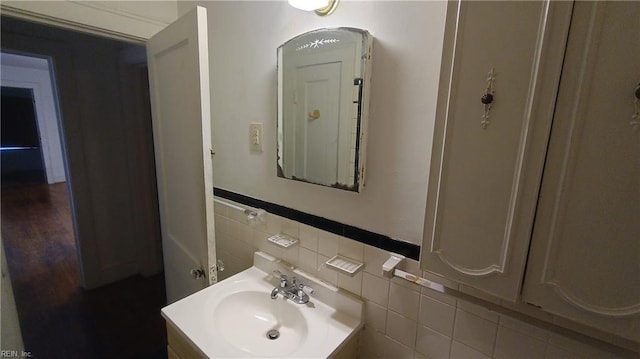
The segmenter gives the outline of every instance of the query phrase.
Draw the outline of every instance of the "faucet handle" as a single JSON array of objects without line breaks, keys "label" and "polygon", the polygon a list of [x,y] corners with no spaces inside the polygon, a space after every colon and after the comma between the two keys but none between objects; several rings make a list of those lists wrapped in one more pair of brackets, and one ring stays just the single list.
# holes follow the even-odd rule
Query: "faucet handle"
[{"label": "faucet handle", "polygon": [[314,289],[306,285],[300,284],[300,289],[305,293],[310,296],[314,294]]},{"label": "faucet handle", "polygon": [[288,279],[286,275],[282,274],[279,270],[275,270],[274,269],[273,274],[280,279],[280,286],[282,287],[286,287]]},{"label": "faucet handle", "polygon": [[306,301],[314,292],[314,290],[310,287],[301,283],[295,285],[297,296],[301,298],[306,298]]}]

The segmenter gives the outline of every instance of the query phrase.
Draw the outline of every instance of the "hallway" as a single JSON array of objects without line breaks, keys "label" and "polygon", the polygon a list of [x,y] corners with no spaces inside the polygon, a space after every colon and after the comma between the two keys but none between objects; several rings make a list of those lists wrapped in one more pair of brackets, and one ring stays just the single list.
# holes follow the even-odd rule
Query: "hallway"
[{"label": "hallway", "polygon": [[147,278],[133,277],[93,290],[86,291],[80,287],[80,277],[66,183],[45,184],[3,187],[1,195],[2,218],[1,229],[26,351],[32,352],[32,358],[166,358],[166,333],[159,309],[166,304],[163,275],[158,275]]}]

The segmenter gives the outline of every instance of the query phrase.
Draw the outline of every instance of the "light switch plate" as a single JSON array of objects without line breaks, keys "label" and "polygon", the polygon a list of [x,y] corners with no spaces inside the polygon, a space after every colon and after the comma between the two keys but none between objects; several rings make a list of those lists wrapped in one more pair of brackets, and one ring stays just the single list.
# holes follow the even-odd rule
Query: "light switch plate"
[{"label": "light switch plate", "polygon": [[262,123],[251,123],[249,128],[250,140],[250,151],[256,151],[263,152],[262,143]]}]

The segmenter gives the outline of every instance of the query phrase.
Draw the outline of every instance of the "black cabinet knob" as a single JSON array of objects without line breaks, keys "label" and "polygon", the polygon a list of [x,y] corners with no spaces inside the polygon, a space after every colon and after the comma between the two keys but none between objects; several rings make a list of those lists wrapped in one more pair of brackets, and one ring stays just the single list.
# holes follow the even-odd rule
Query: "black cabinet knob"
[{"label": "black cabinet knob", "polygon": [[[488,93],[487,93],[483,95],[481,99],[481,102],[486,105],[491,104],[493,101],[494,97],[492,94]],[[639,91],[636,91],[636,95],[638,92]]]}]

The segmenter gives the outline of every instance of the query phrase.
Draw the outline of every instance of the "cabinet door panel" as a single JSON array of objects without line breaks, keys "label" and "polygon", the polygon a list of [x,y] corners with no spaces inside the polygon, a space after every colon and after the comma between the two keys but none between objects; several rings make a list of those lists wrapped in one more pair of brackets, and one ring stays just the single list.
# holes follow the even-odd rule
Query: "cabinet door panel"
[{"label": "cabinet door panel", "polygon": [[640,127],[632,125],[634,110],[634,91],[640,79],[640,2],[578,2],[575,6],[567,52],[542,187],[539,209],[537,214],[525,287],[525,300],[553,313],[636,340],[640,340]]},{"label": "cabinet door panel", "polygon": [[[548,2],[482,2],[470,1],[449,4],[429,188],[424,241],[421,260],[423,268],[506,299],[516,300],[519,290],[535,205],[535,201],[551,117],[548,112],[555,95],[571,4],[552,4]],[[482,95],[487,91],[488,78],[493,75],[494,97],[487,124],[482,124],[485,107],[481,102]]]}]

